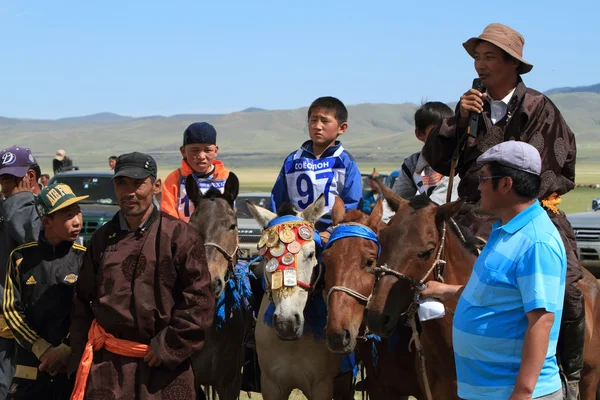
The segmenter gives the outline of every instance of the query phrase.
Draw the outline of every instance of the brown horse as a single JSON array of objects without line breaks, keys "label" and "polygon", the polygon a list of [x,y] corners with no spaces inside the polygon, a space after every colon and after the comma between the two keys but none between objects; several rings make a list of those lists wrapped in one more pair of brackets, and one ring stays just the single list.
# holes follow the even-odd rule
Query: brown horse
[{"label": "brown horse", "polygon": [[[384,197],[395,214],[389,222],[389,226],[381,230],[379,236],[383,249],[378,263],[412,278],[417,281],[443,278],[447,284],[465,284],[469,278],[477,254],[466,248],[455,230],[446,229],[443,248],[446,264],[444,269],[432,268],[442,241],[442,227],[461,206],[461,203],[450,203],[437,207],[424,196],[418,196],[410,202],[401,198],[391,191],[384,188]],[[420,337],[425,358],[425,368],[433,399],[457,399],[457,384],[451,335],[452,331],[452,315],[446,314],[444,318],[432,320],[421,323],[422,330]],[[367,327],[375,333],[387,338],[402,320],[402,316],[414,302],[414,283],[408,280],[400,279],[392,273],[387,273],[380,276],[367,307]],[[422,392],[426,392],[426,386],[420,366],[419,360],[415,358],[414,370],[419,372],[418,377]],[[456,304],[447,304],[453,310]]]},{"label": "brown horse", "polygon": [[[373,294],[367,306],[367,326],[374,332],[385,336],[389,334],[400,318],[414,303],[415,286],[432,279],[442,280],[449,284],[465,285],[469,279],[477,252],[477,239],[456,225],[451,218],[461,208],[461,202],[449,203],[439,207],[420,196],[408,202],[386,188],[382,188],[382,192],[389,205],[396,213],[387,227],[380,231],[379,237],[383,250],[379,260],[383,273],[377,283]],[[447,312],[444,318],[422,322],[420,338],[425,358],[425,369],[433,398],[457,398],[456,374],[452,346],[452,314]],[[600,375],[600,287],[591,274],[585,270],[584,279],[578,283],[584,294],[586,311],[586,336],[584,360],[585,364],[580,385],[582,400],[596,400],[596,392]],[[420,372],[419,379],[424,391],[424,374]],[[449,310],[455,309],[456,303],[446,303]],[[439,263],[437,255],[441,255],[445,263]]]},{"label": "brown horse", "polygon": [[[373,400],[386,399],[397,399],[411,395],[419,398],[421,394],[414,367],[414,353],[409,353],[408,346],[411,331],[405,327],[397,327],[398,342],[393,351],[389,352],[387,339],[375,343],[365,340],[365,327],[363,321],[364,310],[375,281],[374,275],[369,273],[368,269],[376,266],[379,247],[376,236],[380,229],[386,225],[381,222],[382,212],[382,200],[378,201],[370,216],[356,210],[351,210],[346,214],[343,201],[336,196],[332,212],[332,221],[335,228],[323,256],[323,263],[327,266],[325,276],[325,293],[327,293],[328,315],[326,330],[327,345],[331,352],[348,355],[356,349],[367,370],[367,392]],[[372,345],[376,346],[377,362],[372,359]],[[345,232],[338,236],[339,232]]]},{"label": "brown horse", "polygon": [[[230,173],[222,194],[216,189],[211,189],[204,194],[201,193],[195,180],[190,175],[186,181],[186,192],[196,208],[190,219],[190,224],[198,231],[204,242],[213,290],[217,299],[227,290],[232,290],[229,286],[229,279],[238,279],[234,274],[234,268],[237,261],[238,243],[237,221],[234,204],[239,188],[239,181],[235,174]],[[241,387],[241,371],[245,353],[244,342],[250,329],[251,315],[242,308],[233,308],[231,314],[227,315],[219,327],[216,321],[206,334],[206,343],[202,350],[193,356],[192,360],[197,386],[210,385],[214,387],[220,399],[227,400],[234,400],[238,398]]]}]

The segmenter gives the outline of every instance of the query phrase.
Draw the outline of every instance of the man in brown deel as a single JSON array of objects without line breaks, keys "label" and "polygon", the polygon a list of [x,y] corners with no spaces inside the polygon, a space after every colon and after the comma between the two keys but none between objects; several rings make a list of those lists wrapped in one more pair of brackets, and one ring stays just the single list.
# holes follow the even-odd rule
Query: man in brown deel
[{"label": "man in brown deel", "polygon": [[204,331],[212,324],[215,300],[210,287],[210,279],[202,240],[187,224],[158,211],[151,200],[157,191],[157,167],[153,157],[140,153],[130,153],[119,156],[115,167],[114,188],[121,209],[112,220],[97,231],[90,241],[75,290],[70,337],[74,361],[71,371],[79,366],[72,399],[186,399],[195,400],[194,378],[189,357],[202,347],[205,339]]},{"label": "man in brown deel", "polygon": [[[478,216],[477,203],[480,199],[478,176],[481,166],[476,163],[477,157],[495,145],[508,140],[524,141],[534,146],[542,156],[542,182],[539,198],[562,237],[567,253],[568,265],[564,308],[558,348],[564,375],[567,381],[568,399],[578,399],[578,385],[583,364],[583,350],[585,331],[583,296],[576,283],[583,277],[581,267],[577,257],[575,235],[563,212],[557,208],[561,196],[574,188],[576,152],[575,137],[556,107],[546,96],[525,86],[520,76],[530,71],[534,67],[523,59],[524,38],[516,31],[507,26],[495,23],[487,26],[479,37],[470,38],[463,46],[474,59],[475,69],[484,87],[483,93],[472,88],[461,96],[455,116],[443,120],[442,124],[431,132],[423,149],[423,154],[433,169],[447,176],[450,172],[453,154],[458,145],[463,146],[456,171],[461,179],[458,189],[459,197],[467,201],[461,220],[472,227],[482,221]],[[463,143],[471,112],[479,114],[478,129]],[[491,183],[497,187],[499,180],[493,179]]]}]

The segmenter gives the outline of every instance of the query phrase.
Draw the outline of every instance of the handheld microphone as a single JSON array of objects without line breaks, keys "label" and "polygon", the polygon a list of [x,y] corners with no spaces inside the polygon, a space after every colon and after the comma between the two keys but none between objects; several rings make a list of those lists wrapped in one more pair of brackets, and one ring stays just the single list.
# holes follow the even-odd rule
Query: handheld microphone
[{"label": "handheld microphone", "polygon": [[[479,113],[474,112],[470,112],[469,116],[469,120],[467,130],[468,135],[474,138],[478,137],[477,136],[478,125],[479,117]],[[478,77],[473,80],[472,88],[477,90],[482,93],[486,90]]]}]

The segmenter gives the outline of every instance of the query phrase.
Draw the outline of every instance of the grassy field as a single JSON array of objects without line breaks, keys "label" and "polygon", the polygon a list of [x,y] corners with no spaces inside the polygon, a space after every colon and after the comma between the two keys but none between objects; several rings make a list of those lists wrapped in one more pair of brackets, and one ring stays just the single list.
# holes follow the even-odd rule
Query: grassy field
[{"label": "grassy field", "polygon": [[[271,161],[269,166],[244,167],[242,162],[226,163],[227,167],[234,171],[240,181],[240,192],[270,192],[279,172],[281,166]],[[590,210],[592,199],[600,197],[600,189],[582,188],[577,188],[563,197],[560,208],[567,213],[581,212]],[[600,184],[600,163],[588,155],[578,164],[576,172],[576,182],[581,185]],[[371,173],[374,168],[381,173],[388,173],[400,168],[401,163],[366,161],[358,161],[359,168],[362,173]],[[180,166],[171,162],[165,163],[159,163],[159,177],[164,180],[168,174]],[[43,171],[51,170],[49,162],[41,164]],[[105,169],[104,165],[88,169]],[[581,152],[586,156],[586,152]]]},{"label": "grassy field", "polygon": [[[240,181],[240,192],[270,192],[279,172],[279,167],[262,167],[258,168],[237,168],[234,170]],[[563,199],[560,208],[566,213],[571,213],[589,211],[591,208],[592,199],[600,197],[600,189],[582,188],[577,188],[561,198]],[[593,163],[583,165],[577,169],[577,184],[595,184],[600,183],[600,164]],[[397,165],[389,163],[366,163],[359,163],[360,170],[364,173],[370,173],[375,167],[378,172],[384,173],[388,173],[398,168]],[[163,179],[178,166],[161,167],[160,175]]]}]

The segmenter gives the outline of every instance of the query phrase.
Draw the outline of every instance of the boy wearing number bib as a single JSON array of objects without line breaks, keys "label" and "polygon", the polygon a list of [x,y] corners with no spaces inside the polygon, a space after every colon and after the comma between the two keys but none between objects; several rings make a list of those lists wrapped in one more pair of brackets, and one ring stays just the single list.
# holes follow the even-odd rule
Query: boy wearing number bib
[{"label": "boy wearing number bib", "polygon": [[229,175],[229,170],[225,168],[222,162],[216,159],[218,152],[218,147],[216,143],[216,130],[211,124],[204,122],[197,122],[190,125],[184,132],[183,145],[179,148],[183,158],[181,167],[171,173],[166,179],[162,194],[161,210],[188,223],[194,208],[193,202],[188,198],[185,188],[185,182],[188,175],[193,175],[198,183],[201,192],[204,193],[213,187],[223,192],[225,183]]},{"label": "boy wearing number bib", "polygon": [[[285,202],[289,202],[298,210],[303,210],[317,199],[321,194],[325,194],[326,210],[330,211],[334,202],[334,195],[339,197],[345,202],[346,210],[358,208],[362,195],[362,184],[360,172],[353,157],[342,146],[341,142],[336,139],[347,131],[348,125],[347,121],[348,115],[347,109],[341,101],[333,97],[321,97],[314,101],[308,111],[308,127],[310,140],[306,141],[298,150],[291,153],[285,160],[271,194],[271,207],[274,212]],[[328,212],[315,226],[325,240],[330,236],[326,231],[331,226],[331,219]]]}]

